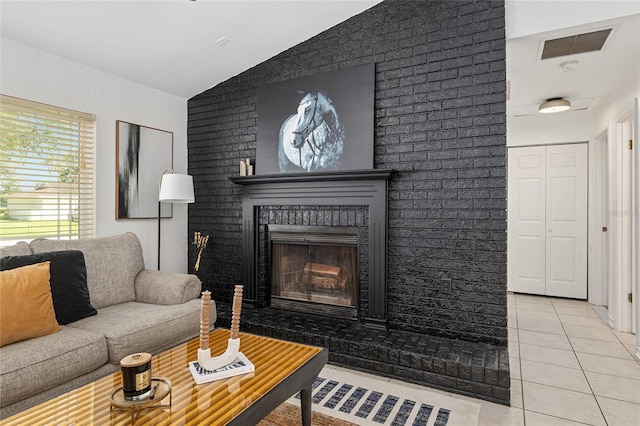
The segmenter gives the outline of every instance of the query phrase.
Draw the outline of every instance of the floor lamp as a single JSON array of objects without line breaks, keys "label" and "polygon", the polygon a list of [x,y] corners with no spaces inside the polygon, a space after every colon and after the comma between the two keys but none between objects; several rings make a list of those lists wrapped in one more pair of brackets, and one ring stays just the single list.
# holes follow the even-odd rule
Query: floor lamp
[{"label": "floor lamp", "polygon": [[191,175],[177,174],[171,169],[165,169],[161,176],[159,190],[158,215],[158,270],[160,270],[161,238],[161,202],[174,203],[191,203],[195,202],[193,183],[193,178]]}]

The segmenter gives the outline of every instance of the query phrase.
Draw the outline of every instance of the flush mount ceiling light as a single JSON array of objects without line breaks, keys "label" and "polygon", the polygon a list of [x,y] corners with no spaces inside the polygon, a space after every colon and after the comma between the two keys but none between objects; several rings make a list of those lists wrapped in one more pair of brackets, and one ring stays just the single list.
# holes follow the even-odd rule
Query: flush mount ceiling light
[{"label": "flush mount ceiling light", "polygon": [[571,108],[571,104],[569,101],[562,98],[550,98],[539,106],[539,113],[555,113],[570,110]]}]

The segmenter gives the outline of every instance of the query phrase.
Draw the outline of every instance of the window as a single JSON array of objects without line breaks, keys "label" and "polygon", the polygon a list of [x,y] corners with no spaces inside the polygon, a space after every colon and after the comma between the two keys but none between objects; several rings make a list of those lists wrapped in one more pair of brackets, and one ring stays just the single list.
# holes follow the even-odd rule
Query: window
[{"label": "window", "polygon": [[37,238],[74,239],[94,236],[94,168],[95,116],[52,106],[0,95],[0,246],[12,245],[18,240],[31,240]]}]

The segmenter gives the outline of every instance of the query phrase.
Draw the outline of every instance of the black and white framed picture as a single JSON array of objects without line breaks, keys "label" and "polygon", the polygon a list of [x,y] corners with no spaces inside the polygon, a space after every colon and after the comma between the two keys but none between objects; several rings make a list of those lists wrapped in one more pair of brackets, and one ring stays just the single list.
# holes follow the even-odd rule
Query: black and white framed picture
[{"label": "black and white framed picture", "polygon": [[[159,184],[163,171],[172,167],[173,155],[173,133],[118,120],[116,124],[116,147],[117,169],[116,194],[116,219],[142,219],[158,217]],[[162,203],[161,217],[167,218],[172,216],[172,203]]]},{"label": "black and white framed picture", "polygon": [[286,81],[263,86],[259,90],[256,165],[256,174],[302,173],[373,169],[375,63]]}]

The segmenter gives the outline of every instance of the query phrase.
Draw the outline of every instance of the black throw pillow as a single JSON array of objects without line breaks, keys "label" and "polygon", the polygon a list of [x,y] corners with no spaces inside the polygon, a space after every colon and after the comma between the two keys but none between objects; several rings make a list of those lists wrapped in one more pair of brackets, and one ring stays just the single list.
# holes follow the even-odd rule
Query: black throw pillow
[{"label": "black throw pillow", "polygon": [[56,319],[61,326],[97,314],[96,310],[90,303],[90,297],[87,282],[87,275],[84,256],[82,252],[77,250],[66,250],[68,251],[45,252],[36,254],[19,256],[8,256],[0,258],[0,270],[7,270],[43,262],[50,261],[50,283]]}]

